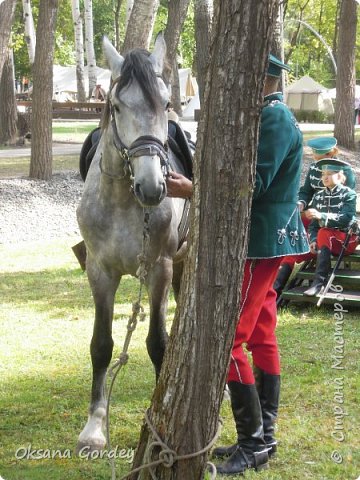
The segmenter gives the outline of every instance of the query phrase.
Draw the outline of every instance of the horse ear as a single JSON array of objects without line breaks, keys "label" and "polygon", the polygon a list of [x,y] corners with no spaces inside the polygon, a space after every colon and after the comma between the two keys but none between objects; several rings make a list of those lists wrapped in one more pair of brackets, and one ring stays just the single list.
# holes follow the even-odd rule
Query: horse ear
[{"label": "horse ear", "polygon": [[114,80],[120,75],[121,69],[124,59],[118,52],[106,36],[104,35],[102,44],[104,54],[106,58],[111,71],[113,80]]},{"label": "horse ear", "polygon": [[154,49],[152,53],[149,58],[150,58],[151,62],[153,63],[154,69],[157,73],[161,74],[163,70],[166,54],[166,50],[167,50],[165,41],[164,36],[162,32],[160,32],[157,36],[155,42]]}]

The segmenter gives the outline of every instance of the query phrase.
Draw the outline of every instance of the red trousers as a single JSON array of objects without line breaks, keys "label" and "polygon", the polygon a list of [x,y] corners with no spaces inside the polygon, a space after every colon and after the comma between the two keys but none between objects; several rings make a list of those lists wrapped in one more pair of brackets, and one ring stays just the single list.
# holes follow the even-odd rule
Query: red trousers
[{"label": "red trousers", "polygon": [[275,330],[277,322],[276,293],[272,287],[278,272],[282,257],[254,260],[246,260],[242,290],[242,300],[239,319],[235,335],[228,376],[228,380],[248,384],[255,384],[254,375],[247,355],[244,351],[245,344],[248,351],[252,353],[253,364],[267,373],[275,375],[280,374],[280,361]]},{"label": "red trousers", "polygon": [[[334,255],[339,255],[341,251],[344,241],[347,235],[346,233],[341,231],[329,228],[320,228],[317,234],[317,245],[318,249],[325,246],[329,248]],[[358,239],[357,235],[352,235],[345,251],[345,255],[348,255],[354,252],[358,244]]]}]

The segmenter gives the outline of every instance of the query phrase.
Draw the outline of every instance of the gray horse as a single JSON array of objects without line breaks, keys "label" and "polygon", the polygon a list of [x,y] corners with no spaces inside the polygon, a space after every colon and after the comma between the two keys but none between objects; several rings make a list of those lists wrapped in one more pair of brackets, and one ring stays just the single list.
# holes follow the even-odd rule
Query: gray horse
[{"label": "gray horse", "polygon": [[[139,265],[139,255],[142,251],[144,224],[144,210],[149,215],[148,225],[149,241],[146,253],[147,274],[145,283],[148,291],[150,306],[150,316],[149,331],[146,342],[149,355],[158,375],[160,370],[167,339],[165,323],[168,295],[173,275],[173,260],[177,252],[179,240],[178,227],[184,209],[184,200],[167,198],[166,178],[169,168],[184,173],[184,169],[167,148],[168,123],[167,116],[169,93],[161,77],[166,51],[163,35],[158,35],[153,53],[138,49],[131,51],[123,58],[105,37],[103,44],[103,49],[112,73],[112,83],[108,97],[108,107],[104,117],[101,138],[86,178],[83,195],[77,211],[78,221],[87,250],[86,269],[95,304],[95,324],[90,348],[93,368],[92,394],[88,421],[78,440],[78,450],[84,447],[94,450],[103,448],[106,442],[103,431],[106,409],[106,399],[104,395],[104,384],[113,349],[112,328],[114,298],[122,276],[129,274],[136,276]],[[180,284],[177,275],[176,290]]]}]

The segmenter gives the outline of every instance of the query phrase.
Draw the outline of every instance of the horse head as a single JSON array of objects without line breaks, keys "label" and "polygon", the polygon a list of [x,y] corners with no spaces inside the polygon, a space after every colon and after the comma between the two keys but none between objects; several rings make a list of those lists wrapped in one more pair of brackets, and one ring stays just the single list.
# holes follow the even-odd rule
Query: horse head
[{"label": "horse head", "polygon": [[161,76],[164,64],[166,52],[166,46],[162,33],[156,39],[154,50],[151,54],[144,49],[135,49],[131,51],[123,58],[105,36],[103,43],[103,50],[112,73],[112,82],[108,99],[109,115],[111,119],[112,129],[108,129],[113,138],[113,144],[128,167],[132,182],[133,191],[137,199],[142,206],[156,206],[163,200],[167,193],[165,179],[168,172],[167,141],[168,128],[167,115],[167,110],[169,102],[169,93]]}]

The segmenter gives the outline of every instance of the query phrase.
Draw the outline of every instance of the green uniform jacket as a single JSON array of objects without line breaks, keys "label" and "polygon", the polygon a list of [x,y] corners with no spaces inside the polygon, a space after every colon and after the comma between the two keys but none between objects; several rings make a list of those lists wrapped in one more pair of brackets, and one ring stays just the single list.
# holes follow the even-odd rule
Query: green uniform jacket
[{"label": "green uniform jacket", "polygon": [[[320,189],[325,189],[321,178],[322,174],[321,169],[316,166],[317,161],[310,164],[304,183],[304,185],[300,188],[299,195],[299,201],[303,203],[305,208],[307,208],[313,197]],[[355,176],[353,170],[350,166],[344,166],[343,171],[346,178],[345,185],[352,189],[355,189],[355,182],[356,184]]]},{"label": "green uniform jacket", "polygon": [[275,93],[265,97],[265,102],[261,115],[260,134],[257,159],[256,174],[256,181],[253,196],[249,244],[248,249],[248,258],[270,258],[305,253],[309,251],[307,236],[301,220],[297,204],[302,164],[302,135],[295,119],[291,112],[283,102],[281,93]]},{"label": "green uniform jacket", "polygon": [[345,231],[356,218],[356,192],[348,187],[343,185],[337,185],[332,189],[326,188],[316,194],[313,199],[312,206],[321,213],[321,220],[313,220],[309,226],[310,242],[316,242],[318,230],[323,227],[325,227]]}]

